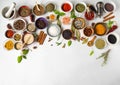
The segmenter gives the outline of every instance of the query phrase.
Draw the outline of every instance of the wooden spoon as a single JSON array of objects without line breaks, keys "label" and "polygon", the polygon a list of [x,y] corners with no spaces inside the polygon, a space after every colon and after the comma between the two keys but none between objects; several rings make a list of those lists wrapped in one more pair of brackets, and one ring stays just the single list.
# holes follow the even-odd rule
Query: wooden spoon
[{"label": "wooden spoon", "polygon": [[95,36],[91,39],[93,40],[90,40],[87,44],[90,48],[92,45],[93,47],[94,41],[96,38],[96,36]]}]

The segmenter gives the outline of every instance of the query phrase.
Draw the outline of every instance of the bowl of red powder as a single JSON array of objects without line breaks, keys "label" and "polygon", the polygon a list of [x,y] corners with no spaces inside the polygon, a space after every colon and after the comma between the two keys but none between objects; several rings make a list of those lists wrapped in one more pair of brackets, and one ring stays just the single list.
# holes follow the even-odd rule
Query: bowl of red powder
[{"label": "bowl of red powder", "polygon": [[62,11],[67,12],[68,12],[72,11],[73,7],[73,4],[69,1],[64,1],[66,2],[62,3],[61,7]]}]

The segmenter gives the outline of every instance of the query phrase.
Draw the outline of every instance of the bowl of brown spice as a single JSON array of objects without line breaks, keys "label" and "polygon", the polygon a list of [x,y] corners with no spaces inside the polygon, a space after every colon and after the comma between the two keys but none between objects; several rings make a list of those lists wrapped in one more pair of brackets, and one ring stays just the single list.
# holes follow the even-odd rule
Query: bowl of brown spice
[{"label": "bowl of brown spice", "polygon": [[27,17],[28,16],[32,13],[30,8],[29,7],[24,5],[25,6],[21,6],[18,11],[19,15],[23,17]]},{"label": "bowl of brown spice", "polygon": [[40,4],[36,4],[33,8],[33,13],[37,16],[43,15],[45,13],[45,9],[44,5]]},{"label": "bowl of brown spice", "polygon": [[85,36],[89,37],[93,35],[94,33],[94,31],[92,27],[91,26],[87,26],[87,27],[83,29],[83,32]]},{"label": "bowl of brown spice", "polygon": [[22,30],[26,29],[26,21],[23,19],[18,19],[14,21],[13,26],[15,30]]}]

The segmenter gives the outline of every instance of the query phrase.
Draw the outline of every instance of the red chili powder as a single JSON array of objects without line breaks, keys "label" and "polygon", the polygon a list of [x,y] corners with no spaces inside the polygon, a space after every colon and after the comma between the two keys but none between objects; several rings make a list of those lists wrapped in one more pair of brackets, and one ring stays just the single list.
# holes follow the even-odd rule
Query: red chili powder
[{"label": "red chili powder", "polygon": [[12,30],[7,30],[6,33],[6,37],[11,38],[13,37],[14,33]]},{"label": "red chili powder", "polygon": [[66,12],[70,11],[71,9],[71,5],[68,3],[64,3],[62,6],[62,10]]}]

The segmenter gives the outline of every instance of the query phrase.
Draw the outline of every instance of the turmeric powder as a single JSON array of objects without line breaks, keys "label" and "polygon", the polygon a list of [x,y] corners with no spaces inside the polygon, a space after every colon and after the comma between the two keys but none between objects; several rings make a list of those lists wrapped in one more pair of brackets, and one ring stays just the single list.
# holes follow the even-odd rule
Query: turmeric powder
[{"label": "turmeric powder", "polygon": [[104,35],[106,32],[106,27],[102,24],[97,24],[95,28],[95,30],[96,34],[100,35]]},{"label": "turmeric powder", "polygon": [[8,40],[5,44],[4,47],[8,50],[12,50],[14,48],[14,44],[12,40]]}]

